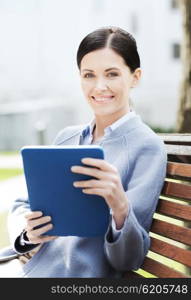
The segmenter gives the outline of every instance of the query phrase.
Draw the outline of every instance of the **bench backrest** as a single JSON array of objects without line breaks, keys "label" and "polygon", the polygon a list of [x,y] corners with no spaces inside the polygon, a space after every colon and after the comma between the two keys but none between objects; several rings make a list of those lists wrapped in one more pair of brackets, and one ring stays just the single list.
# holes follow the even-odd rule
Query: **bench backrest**
[{"label": "bench backrest", "polygon": [[168,134],[164,135],[160,134],[159,136],[164,140],[168,155],[168,162],[166,178],[164,184],[159,200],[156,212],[154,216],[150,231],[151,241],[151,245],[150,250],[141,268],[138,272],[126,272],[123,276],[128,278],[133,277],[148,277],[171,278],[186,278],[191,277],[191,135],[187,134]]}]

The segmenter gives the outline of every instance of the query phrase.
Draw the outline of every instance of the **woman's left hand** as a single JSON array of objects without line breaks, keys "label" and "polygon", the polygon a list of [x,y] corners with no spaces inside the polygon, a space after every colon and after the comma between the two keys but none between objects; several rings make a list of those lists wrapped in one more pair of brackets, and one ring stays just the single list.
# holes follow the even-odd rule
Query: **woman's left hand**
[{"label": "woman's left hand", "polygon": [[88,194],[92,194],[102,196],[105,200],[108,205],[112,210],[113,216],[116,224],[116,228],[119,229],[123,226],[124,221],[128,213],[128,201],[124,190],[121,181],[117,168],[104,160],[100,159],[89,158],[85,158],[81,161],[86,165],[92,166],[90,168],[86,166],[72,166],[71,169],[72,172],[91,176],[96,178],[84,181],[77,181],[72,184],[76,187],[82,188],[82,192]]}]

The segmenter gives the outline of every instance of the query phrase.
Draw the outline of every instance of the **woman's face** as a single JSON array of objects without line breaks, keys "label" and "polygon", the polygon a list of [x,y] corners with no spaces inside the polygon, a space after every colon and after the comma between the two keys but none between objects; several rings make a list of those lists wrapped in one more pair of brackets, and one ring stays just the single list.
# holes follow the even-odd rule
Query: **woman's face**
[{"label": "woman's face", "polygon": [[96,50],[89,53],[84,56],[81,62],[80,77],[81,75],[81,84],[83,92],[88,102],[96,115],[104,116],[109,115],[116,115],[119,117],[123,115],[128,112],[129,108],[129,97],[130,89],[135,86],[141,74],[141,69],[136,69],[134,73],[131,73],[130,69],[125,63],[122,57],[115,52],[111,49],[107,48],[102,49]]}]

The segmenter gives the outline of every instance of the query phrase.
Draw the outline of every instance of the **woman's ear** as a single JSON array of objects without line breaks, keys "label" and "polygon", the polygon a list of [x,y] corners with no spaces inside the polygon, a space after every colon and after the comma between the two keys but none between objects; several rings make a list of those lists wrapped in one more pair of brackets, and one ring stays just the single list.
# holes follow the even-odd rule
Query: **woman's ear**
[{"label": "woman's ear", "polygon": [[139,81],[141,77],[142,72],[141,68],[137,68],[134,72],[133,74],[132,87],[135,87]]}]

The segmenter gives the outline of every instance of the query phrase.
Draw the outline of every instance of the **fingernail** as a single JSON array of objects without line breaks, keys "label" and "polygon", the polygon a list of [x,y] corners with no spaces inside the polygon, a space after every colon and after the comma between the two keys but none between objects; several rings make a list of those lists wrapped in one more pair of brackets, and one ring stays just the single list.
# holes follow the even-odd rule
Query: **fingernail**
[{"label": "fingernail", "polygon": [[85,163],[86,162],[87,162],[91,159],[88,157],[84,158],[82,158],[81,161]]}]

